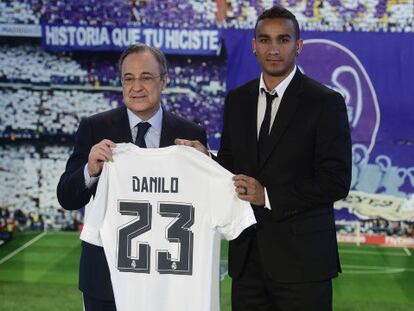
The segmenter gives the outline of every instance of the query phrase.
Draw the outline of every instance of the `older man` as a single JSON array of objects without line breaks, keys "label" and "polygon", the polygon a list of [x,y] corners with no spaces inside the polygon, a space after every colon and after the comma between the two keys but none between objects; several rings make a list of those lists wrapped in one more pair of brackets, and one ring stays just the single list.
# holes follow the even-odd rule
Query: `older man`
[{"label": "older man", "polygon": [[[127,142],[134,142],[141,147],[148,148],[155,148],[168,146],[174,144],[174,138],[182,137],[206,143],[206,135],[203,129],[196,125],[172,114],[161,107],[161,95],[167,84],[167,66],[165,57],[158,49],[141,44],[137,44],[127,48],[120,57],[119,64],[122,77],[122,86],[124,106],[86,118],[82,120],[76,135],[74,150],[67,163],[65,171],[61,177],[57,189],[58,199],[63,208],[70,210],[78,209],[86,205],[95,193],[97,182],[104,162],[112,159],[111,149],[116,143]],[[116,310],[109,272],[103,249],[82,241],[82,250],[80,262],[80,272],[79,287],[84,297],[84,304],[86,311],[97,311]]]}]

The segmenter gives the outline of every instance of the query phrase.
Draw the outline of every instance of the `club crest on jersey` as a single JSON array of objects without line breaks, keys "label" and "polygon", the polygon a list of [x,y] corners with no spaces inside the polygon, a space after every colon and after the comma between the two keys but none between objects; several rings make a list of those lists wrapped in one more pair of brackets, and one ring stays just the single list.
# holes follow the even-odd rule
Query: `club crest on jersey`
[{"label": "club crest on jersey", "polygon": [[145,177],[132,176],[132,188],[134,192],[162,193],[178,193],[178,177],[172,177],[168,178],[164,177]]}]

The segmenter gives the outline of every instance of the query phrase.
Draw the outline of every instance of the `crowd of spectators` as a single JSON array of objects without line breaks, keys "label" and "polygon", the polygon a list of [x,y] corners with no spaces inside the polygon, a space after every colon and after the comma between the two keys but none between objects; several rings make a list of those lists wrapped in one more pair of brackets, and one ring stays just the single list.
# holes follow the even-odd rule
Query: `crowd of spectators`
[{"label": "crowd of spectators", "polygon": [[85,84],[88,80],[88,72],[80,67],[78,63],[64,54],[55,54],[49,53],[41,49],[40,45],[18,45],[14,46],[9,44],[2,44],[0,47],[0,82],[19,83],[30,83],[38,85],[47,84]]},{"label": "crowd of spectators", "polygon": [[39,183],[40,161],[40,155],[36,152],[36,148],[31,145],[24,146],[22,145],[17,146],[11,145],[0,145],[0,206],[10,206],[13,208],[20,209],[27,214],[31,211],[35,210],[38,206],[39,201]]},{"label": "crowd of spectators", "polygon": [[414,237],[414,222],[410,221],[392,221],[381,218],[374,219],[363,220],[353,221],[340,221],[336,223],[336,227],[339,234],[354,234],[377,235],[389,236],[406,237]]},{"label": "crowd of spectators", "polygon": [[35,210],[31,211],[27,214],[20,209],[14,209],[7,205],[0,205],[0,246],[9,241],[14,237],[17,232],[22,231],[26,229],[35,230],[43,230],[44,226],[43,219],[41,215]]},{"label": "crowd of spectators", "polygon": [[[115,107],[122,104],[122,97],[120,91],[120,76],[117,64],[118,53],[96,54],[88,58],[70,54],[52,54],[42,51],[40,46],[18,45],[4,45],[0,50],[0,100],[0,138],[15,140],[41,138],[45,136],[70,136],[74,134],[81,118]],[[210,137],[219,139],[221,114],[225,93],[226,64],[224,59],[219,57],[182,57],[169,57],[169,85],[161,102],[167,109],[203,125]],[[38,79],[41,71],[42,78]]]},{"label": "crowd of spectators", "polygon": [[113,0],[109,1],[91,0],[68,1],[60,0],[26,0],[20,1],[0,0],[0,23],[39,24],[41,20],[48,23],[65,24],[98,25],[123,26],[128,24],[153,27],[186,27],[195,28],[218,27],[242,29],[248,29],[253,28],[257,17],[264,9],[276,4],[281,4],[289,8],[297,17],[302,29],[306,30],[329,31],[383,31],[414,32],[413,12],[414,8],[413,0],[370,0],[358,1],[324,0],[319,1],[311,0],[286,0],[282,1],[262,0],[190,0],[186,1],[174,0],[157,1],[153,0]]},{"label": "crowd of spectators", "polygon": [[98,92],[88,92],[77,90],[55,90],[51,89],[45,90],[19,89],[7,88],[4,87],[0,89],[0,96],[2,99],[0,102],[0,138],[7,139],[12,141],[20,139],[38,139],[47,136],[70,136],[74,134],[79,124],[81,118],[116,107],[119,104],[106,98],[104,93]]},{"label": "crowd of spectators", "polygon": [[[27,45],[5,44],[0,49],[0,140],[0,206],[7,206],[12,216],[16,210],[27,216],[26,225],[22,225],[18,228],[48,228],[61,229],[76,228],[82,220],[82,215],[78,212],[70,212],[61,210],[55,194],[56,184],[71,150],[71,144],[62,143],[62,136],[73,138],[81,118],[121,105],[122,99],[117,62],[118,54],[94,54],[88,59],[77,54],[61,53],[53,54],[42,51],[39,45]],[[221,113],[225,90],[225,61],[219,58],[211,57],[191,58],[182,56],[169,59],[169,85],[162,100],[163,105],[169,110],[202,124],[206,129],[211,137],[219,138]]]},{"label": "crowd of spectators", "polygon": [[9,212],[7,208],[0,206],[0,246],[4,244],[5,242],[10,241],[13,237],[16,231],[18,226],[17,222],[13,216],[13,214]]},{"label": "crowd of spectators", "polygon": [[226,87],[225,83],[226,67],[224,60],[212,58],[207,59],[193,58],[178,58],[171,61],[169,65],[169,85],[167,90],[168,96],[164,96],[162,100],[163,105],[169,110],[175,113],[202,125],[207,131],[208,137],[213,138],[219,138],[221,130],[221,122],[222,108],[224,101]]},{"label": "crowd of spectators", "polygon": [[318,1],[310,0],[306,1],[294,0],[279,1],[255,0],[246,1],[226,0],[225,13],[221,23],[223,27],[240,29],[253,28],[257,17],[263,10],[277,3],[284,5],[290,9],[296,16],[303,30],[314,31],[385,31],[414,32],[414,20],[413,16],[414,4],[412,1],[375,0],[355,1],[326,0]]},{"label": "crowd of spectators", "polygon": [[374,0],[356,1],[347,1],[329,0],[327,1],[307,1],[306,6],[304,10],[297,11],[296,8],[292,10],[294,14],[298,14],[298,18],[303,30],[316,31],[365,31],[414,32],[414,15],[413,13],[414,3],[411,1]]},{"label": "crowd of spectators", "polygon": [[73,135],[78,127],[80,119],[101,112],[114,108],[118,105],[117,102],[111,102],[100,92],[88,92],[76,90],[67,91],[56,90],[52,91],[48,91],[47,95],[43,94],[41,108],[39,112],[40,122],[44,128],[43,130],[47,132],[47,135],[54,135],[58,134],[69,135]]},{"label": "crowd of spectators", "polygon": [[55,195],[57,182],[64,169],[66,161],[71,151],[71,146],[51,146],[21,144],[17,145],[0,145],[0,201],[1,213],[0,228],[3,232],[0,236],[12,236],[15,231],[27,229],[36,230],[50,229],[69,230],[76,230],[82,219],[82,214],[78,211],[66,211],[61,209]]},{"label": "crowd of spectators", "polygon": [[38,0],[21,0],[17,1],[9,0],[0,0],[0,24],[39,24],[41,15],[44,8],[43,3],[46,1]]},{"label": "crowd of spectators", "polygon": [[140,0],[114,0],[110,1],[88,0],[72,1],[54,0],[50,0],[45,2],[41,19],[50,23],[55,23],[66,24],[77,23],[85,25],[106,25],[117,26],[129,24],[136,24],[148,26],[165,27],[206,27],[215,26],[216,22],[216,1],[212,0],[205,1],[201,0],[180,1],[176,0],[162,1]]},{"label": "crowd of spectators", "polygon": [[83,220],[83,215],[78,212],[68,212],[61,209],[53,209],[46,211],[44,210],[40,211],[36,209],[31,210],[27,213],[18,208],[14,208],[9,205],[0,206],[0,246],[13,239],[14,236],[19,232],[27,230],[36,231],[41,231],[53,229],[54,230],[60,230],[73,231],[78,230]]},{"label": "crowd of spectators", "polygon": [[[82,213],[65,211],[60,208],[55,195],[56,184],[71,150],[70,145],[62,144],[60,137],[73,137],[81,118],[120,105],[122,100],[116,53],[82,54],[45,52],[38,44],[21,44],[13,43],[0,46],[0,162],[0,237],[12,236],[14,231],[26,228],[37,229],[49,228],[75,230],[82,221]],[[253,0],[246,1],[226,0],[191,1],[119,0],[106,1],[90,0],[71,1],[55,0],[24,0],[20,1],[0,0],[0,24],[39,24],[40,20],[50,23],[93,25],[136,25],[158,27],[218,27],[242,29],[253,28],[257,17],[263,9],[278,3],[289,7],[297,16],[302,28],[306,30],[339,31],[414,31],[414,2],[386,0],[346,1],[333,0],[315,1],[287,0],[283,1]],[[201,124],[206,130],[210,139],[220,139],[220,123],[225,93],[226,61],[219,57],[180,57],[169,57],[169,85],[161,102],[167,109]],[[361,226],[363,233],[413,236],[413,222],[362,221]],[[25,144],[14,142],[25,138]],[[46,145],[43,138],[52,144]]]}]

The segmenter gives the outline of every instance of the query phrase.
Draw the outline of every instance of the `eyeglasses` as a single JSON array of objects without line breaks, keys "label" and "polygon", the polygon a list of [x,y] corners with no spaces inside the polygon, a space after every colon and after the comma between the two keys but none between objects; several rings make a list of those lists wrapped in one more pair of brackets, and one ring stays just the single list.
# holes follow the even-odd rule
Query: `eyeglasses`
[{"label": "eyeglasses", "polygon": [[163,76],[164,75],[153,76],[155,75],[147,74],[143,74],[138,77],[130,76],[126,76],[122,78],[122,81],[124,85],[133,85],[137,79],[141,84],[146,85],[150,85],[154,83],[155,79]]}]

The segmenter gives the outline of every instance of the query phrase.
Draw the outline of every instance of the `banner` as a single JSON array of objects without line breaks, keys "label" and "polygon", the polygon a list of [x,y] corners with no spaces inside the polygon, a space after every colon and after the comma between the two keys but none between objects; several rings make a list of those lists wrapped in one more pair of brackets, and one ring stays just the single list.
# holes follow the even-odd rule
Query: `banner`
[{"label": "banner", "polygon": [[[359,219],[371,219],[380,218],[392,221],[399,221],[403,220],[408,221],[414,221],[414,196],[409,199],[390,195],[380,194],[375,194],[357,191],[351,191],[345,199],[335,202],[335,209],[338,211],[337,216],[341,214],[340,210],[346,208],[348,212],[357,215]],[[342,213],[345,216],[337,219],[342,219],[349,220],[346,214]]]},{"label": "banner", "polygon": [[42,45],[44,49],[55,51],[71,51],[75,50],[86,51],[122,51],[128,46],[135,43],[141,42],[160,49],[167,54],[202,55],[218,55],[220,52],[220,39],[219,30],[214,28],[198,29],[172,28],[150,28],[126,26],[117,27],[111,26],[93,26],[71,25],[64,25],[42,24],[41,28],[42,34]]},{"label": "banner", "polygon": [[[414,77],[414,42],[412,33],[312,32],[303,31],[304,44],[303,50],[297,59],[298,66],[303,73],[342,94],[346,104],[353,145],[351,193],[347,198],[335,203],[335,218],[350,221],[381,218],[390,221],[414,221],[414,119],[413,105],[414,91],[413,85]],[[253,30],[222,30],[223,42],[227,53],[228,65],[227,86],[229,90],[260,76],[260,68],[252,50]]]},{"label": "banner", "polygon": [[34,25],[14,24],[0,24],[0,36],[20,37],[39,38],[41,37],[41,27],[38,25]]}]

